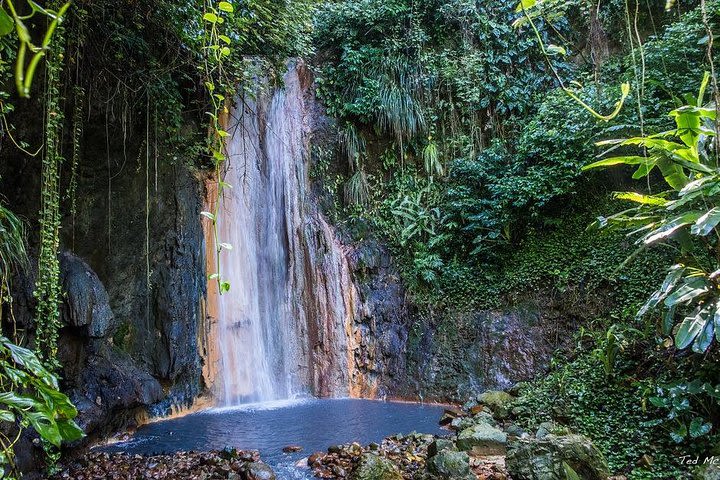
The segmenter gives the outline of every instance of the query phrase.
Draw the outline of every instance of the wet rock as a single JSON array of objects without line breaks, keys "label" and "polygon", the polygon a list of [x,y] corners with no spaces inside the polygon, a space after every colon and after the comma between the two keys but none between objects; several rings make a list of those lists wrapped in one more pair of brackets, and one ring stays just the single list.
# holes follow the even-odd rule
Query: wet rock
[{"label": "wet rock", "polygon": [[246,463],[242,471],[242,476],[243,480],[277,480],[272,468],[263,462],[256,462]]},{"label": "wet rock", "polygon": [[350,480],[403,480],[402,474],[394,463],[387,459],[374,454],[367,453],[362,456],[357,466],[350,476]]},{"label": "wet rock", "polygon": [[428,457],[432,457],[436,455],[440,452],[446,450],[458,450],[453,440],[442,438],[438,438],[431,442],[428,448],[427,453]]},{"label": "wet rock", "polygon": [[428,460],[428,470],[439,478],[451,480],[474,480],[476,477],[470,472],[469,457],[466,452],[455,451],[450,449],[444,449]]},{"label": "wet rock", "polygon": [[605,458],[589,439],[581,435],[566,435],[562,436],[548,435],[542,438],[519,440],[510,443],[506,459],[507,469],[514,480],[532,480],[536,479],[551,480],[566,480],[568,466],[583,480],[606,480],[610,474]]},{"label": "wet rock", "polygon": [[345,469],[340,466],[334,464],[331,468],[332,473],[338,477],[343,478],[347,475]]},{"label": "wet rock", "polygon": [[520,427],[514,424],[509,424],[504,427],[505,432],[507,433],[508,437],[522,438],[527,436],[527,433]]},{"label": "wet rock", "polygon": [[502,419],[509,417],[513,405],[516,399],[509,394],[503,391],[487,391],[477,396],[478,403],[489,407],[493,410],[495,418]]},{"label": "wet rock", "polygon": [[303,451],[303,447],[298,445],[289,445],[282,448],[283,452],[287,453],[291,453]]},{"label": "wet rock", "polygon": [[458,436],[457,443],[459,449],[465,451],[470,451],[475,455],[490,455],[501,454],[505,452],[507,440],[506,433],[492,426],[485,423],[481,423],[462,431]]},{"label": "wet rock", "polygon": [[442,426],[450,425],[454,420],[465,416],[465,412],[459,409],[455,408],[446,408],[443,413],[438,423]]},{"label": "wet rock", "polygon": [[114,316],[110,306],[108,293],[95,272],[80,258],[67,251],[60,254],[61,283],[64,293],[64,302],[62,310],[62,317],[65,323],[75,328],[86,328],[88,337],[99,338],[104,337],[111,333],[114,321]]}]

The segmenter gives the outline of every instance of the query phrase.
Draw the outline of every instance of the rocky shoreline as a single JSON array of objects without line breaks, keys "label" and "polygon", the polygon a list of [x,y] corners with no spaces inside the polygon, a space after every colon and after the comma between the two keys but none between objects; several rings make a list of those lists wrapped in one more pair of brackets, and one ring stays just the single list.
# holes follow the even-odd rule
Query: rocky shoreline
[{"label": "rocky shoreline", "polygon": [[328,451],[313,454],[306,460],[316,477],[326,479],[372,480],[531,480],[541,478],[545,480],[566,480],[576,478],[587,480],[605,480],[611,478],[607,463],[602,454],[587,437],[572,434],[562,426],[550,423],[542,424],[535,434],[528,434],[512,422],[514,398],[506,392],[489,391],[468,402],[461,408],[447,408],[439,422],[450,430],[446,436],[420,434],[398,435],[386,438],[381,444],[373,444],[363,447],[356,443],[330,447]]},{"label": "rocky shoreline", "polygon": [[102,480],[159,479],[207,480],[216,479],[239,480],[276,480],[275,475],[270,467],[260,460],[259,452],[251,450],[245,451],[227,449],[222,451],[194,452],[179,452],[167,455],[155,455],[151,456],[90,452],[64,466],[60,472],[50,477],[50,480]]},{"label": "rocky shoreline", "polygon": [[[517,411],[514,397],[503,391],[487,391],[460,407],[448,407],[438,422],[449,430],[445,436],[416,433],[386,437],[382,442],[363,446],[357,443],[330,446],[326,452],[316,452],[298,462],[298,468],[309,468],[314,476],[321,479],[376,480],[531,480],[541,478],[545,480],[620,480],[624,477],[611,477],[605,458],[587,437],[570,433],[565,427],[551,423],[542,423],[535,433],[527,433],[513,421]],[[275,480],[276,476],[270,467],[261,460],[258,452],[226,449],[221,451],[199,452],[181,452],[170,455],[148,456],[91,452],[65,466],[52,480],[149,479],[186,479]],[[297,452],[301,446],[287,446],[285,452]]]}]

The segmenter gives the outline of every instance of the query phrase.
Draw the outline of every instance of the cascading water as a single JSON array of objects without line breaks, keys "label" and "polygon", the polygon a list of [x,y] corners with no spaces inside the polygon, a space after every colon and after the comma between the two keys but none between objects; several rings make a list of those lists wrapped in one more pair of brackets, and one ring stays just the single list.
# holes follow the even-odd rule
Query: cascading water
[{"label": "cascading water", "polygon": [[231,134],[226,144],[229,164],[224,180],[234,188],[225,190],[219,221],[220,240],[232,244],[233,251],[223,254],[221,270],[231,285],[230,292],[216,298],[217,332],[219,354],[220,402],[225,405],[282,399],[300,395],[343,396],[351,394],[354,381],[352,350],[354,320],[360,313],[360,302],[341,246],[309,196],[306,165],[309,150],[306,94],[301,67],[293,64],[285,75],[283,88],[238,99],[228,129]]}]

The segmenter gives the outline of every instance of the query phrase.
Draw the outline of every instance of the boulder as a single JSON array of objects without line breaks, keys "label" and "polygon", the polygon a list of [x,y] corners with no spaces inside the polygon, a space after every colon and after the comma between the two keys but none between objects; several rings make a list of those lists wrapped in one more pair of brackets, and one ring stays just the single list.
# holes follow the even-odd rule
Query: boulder
[{"label": "boulder", "polygon": [[491,414],[485,411],[482,411],[476,415],[465,417],[460,417],[453,420],[450,425],[450,428],[459,431],[461,431],[482,423],[495,427],[497,427],[497,421],[493,418]]},{"label": "boulder", "polygon": [[457,443],[459,450],[468,451],[475,455],[493,455],[504,454],[506,449],[507,439],[506,433],[486,423],[481,423],[464,430],[458,435]]},{"label": "boulder", "polygon": [[453,450],[457,451],[457,447],[453,441],[449,439],[445,438],[436,438],[428,447],[428,457],[432,457],[436,455],[440,452],[446,450]]},{"label": "boulder", "polygon": [[350,480],[404,480],[397,466],[392,462],[386,458],[370,453],[362,454],[360,461],[350,476]]},{"label": "boulder", "polygon": [[518,440],[510,443],[506,459],[507,469],[513,479],[518,480],[566,480],[568,476],[568,467],[584,480],[606,480],[610,474],[606,460],[602,454],[587,437],[580,435],[566,435],[560,436],[548,435],[542,438],[525,439]]},{"label": "boulder", "polygon": [[270,466],[263,462],[259,461],[255,462],[246,463],[242,471],[242,476],[243,480],[276,480],[275,474]]},{"label": "boulder", "polygon": [[477,399],[480,404],[490,407],[493,411],[496,418],[503,419],[509,417],[516,398],[503,391],[487,391],[479,395]]},{"label": "boulder", "polygon": [[449,407],[444,410],[444,412],[439,421],[439,424],[443,426],[450,424],[452,421],[465,415],[465,412],[461,410],[454,407]]},{"label": "boulder", "polygon": [[508,424],[504,429],[507,434],[509,438],[512,437],[523,438],[529,436],[522,428],[515,424]]},{"label": "boulder", "polygon": [[471,473],[469,462],[469,457],[467,453],[449,449],[444,449],[428,460],[427,465],[429,472],[442,479],[455,480],[473,480],[477,477]]},{"label": "boulder", "polygon": [[73,327],[86,329],[88,337],[95,338],[101,338],[107,336],[113,330],[114,316],[110,306],[108,293],[99,278],[86,262],[80,258],[67,251],[60,254],[61,283],[64,293],[64,302],[62,310],[62,317],[65,323]]}]

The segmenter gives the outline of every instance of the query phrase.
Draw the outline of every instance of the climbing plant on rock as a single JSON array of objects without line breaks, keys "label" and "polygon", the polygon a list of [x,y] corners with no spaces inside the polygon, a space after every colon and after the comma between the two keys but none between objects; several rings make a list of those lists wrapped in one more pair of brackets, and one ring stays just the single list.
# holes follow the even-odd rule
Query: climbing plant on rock
[{"label": "climbing plant on rock", "polygon": [[230,283],[221,277],[221,254],[223,250],[232,250],[231,245],[220,240],[218,226],[218,216],[224,190],[233,187],[222,180],[222,167],[227,159],[224,140],[229,134],[223,127],[222,116],[228,112],[225,96],[220,92],[226,89],[223,67],[225,61],[231,54],[230,45],[232,40],[227,35],[223,34],[221,28],[225,22],[224,15],[233,12],[233,6],[224,0],[216,4],[212,2],[206,2],[203,17],[204,26],[203,47],[205,63],[205,86],[210,97],[210,109],[207,113],[210,118],[210,130],[208,138],[208,149],[212,159],[214,168],[214,176],[216,180],[216,196],[212,212],[203,210],[202,214],[212,222],[212,232],[215,248],[215,265],[216,271],[210,274],[209,278],[216,281],[220,295],[230,290]]},{"label": "climbing plant on rock", "polygon": [[64,44],[64,28],[58,23],[55,41],[47,57],[45,99],[45,147],[42,161],[40,227],[40,247],[36,288],[34,293],[38,301],[36,316],[36,336],[35,343],[38,354],[52,368],[57,367],[57,341],[60,324],[59,307],[61,292],[59,280],[60,273],[58,256],[59,250],[59,235],[61,219],[60,210],[60,167],[63,160],[61,145],[62,130],[64,115],[61,106],[61,76],[63,64]]}]

